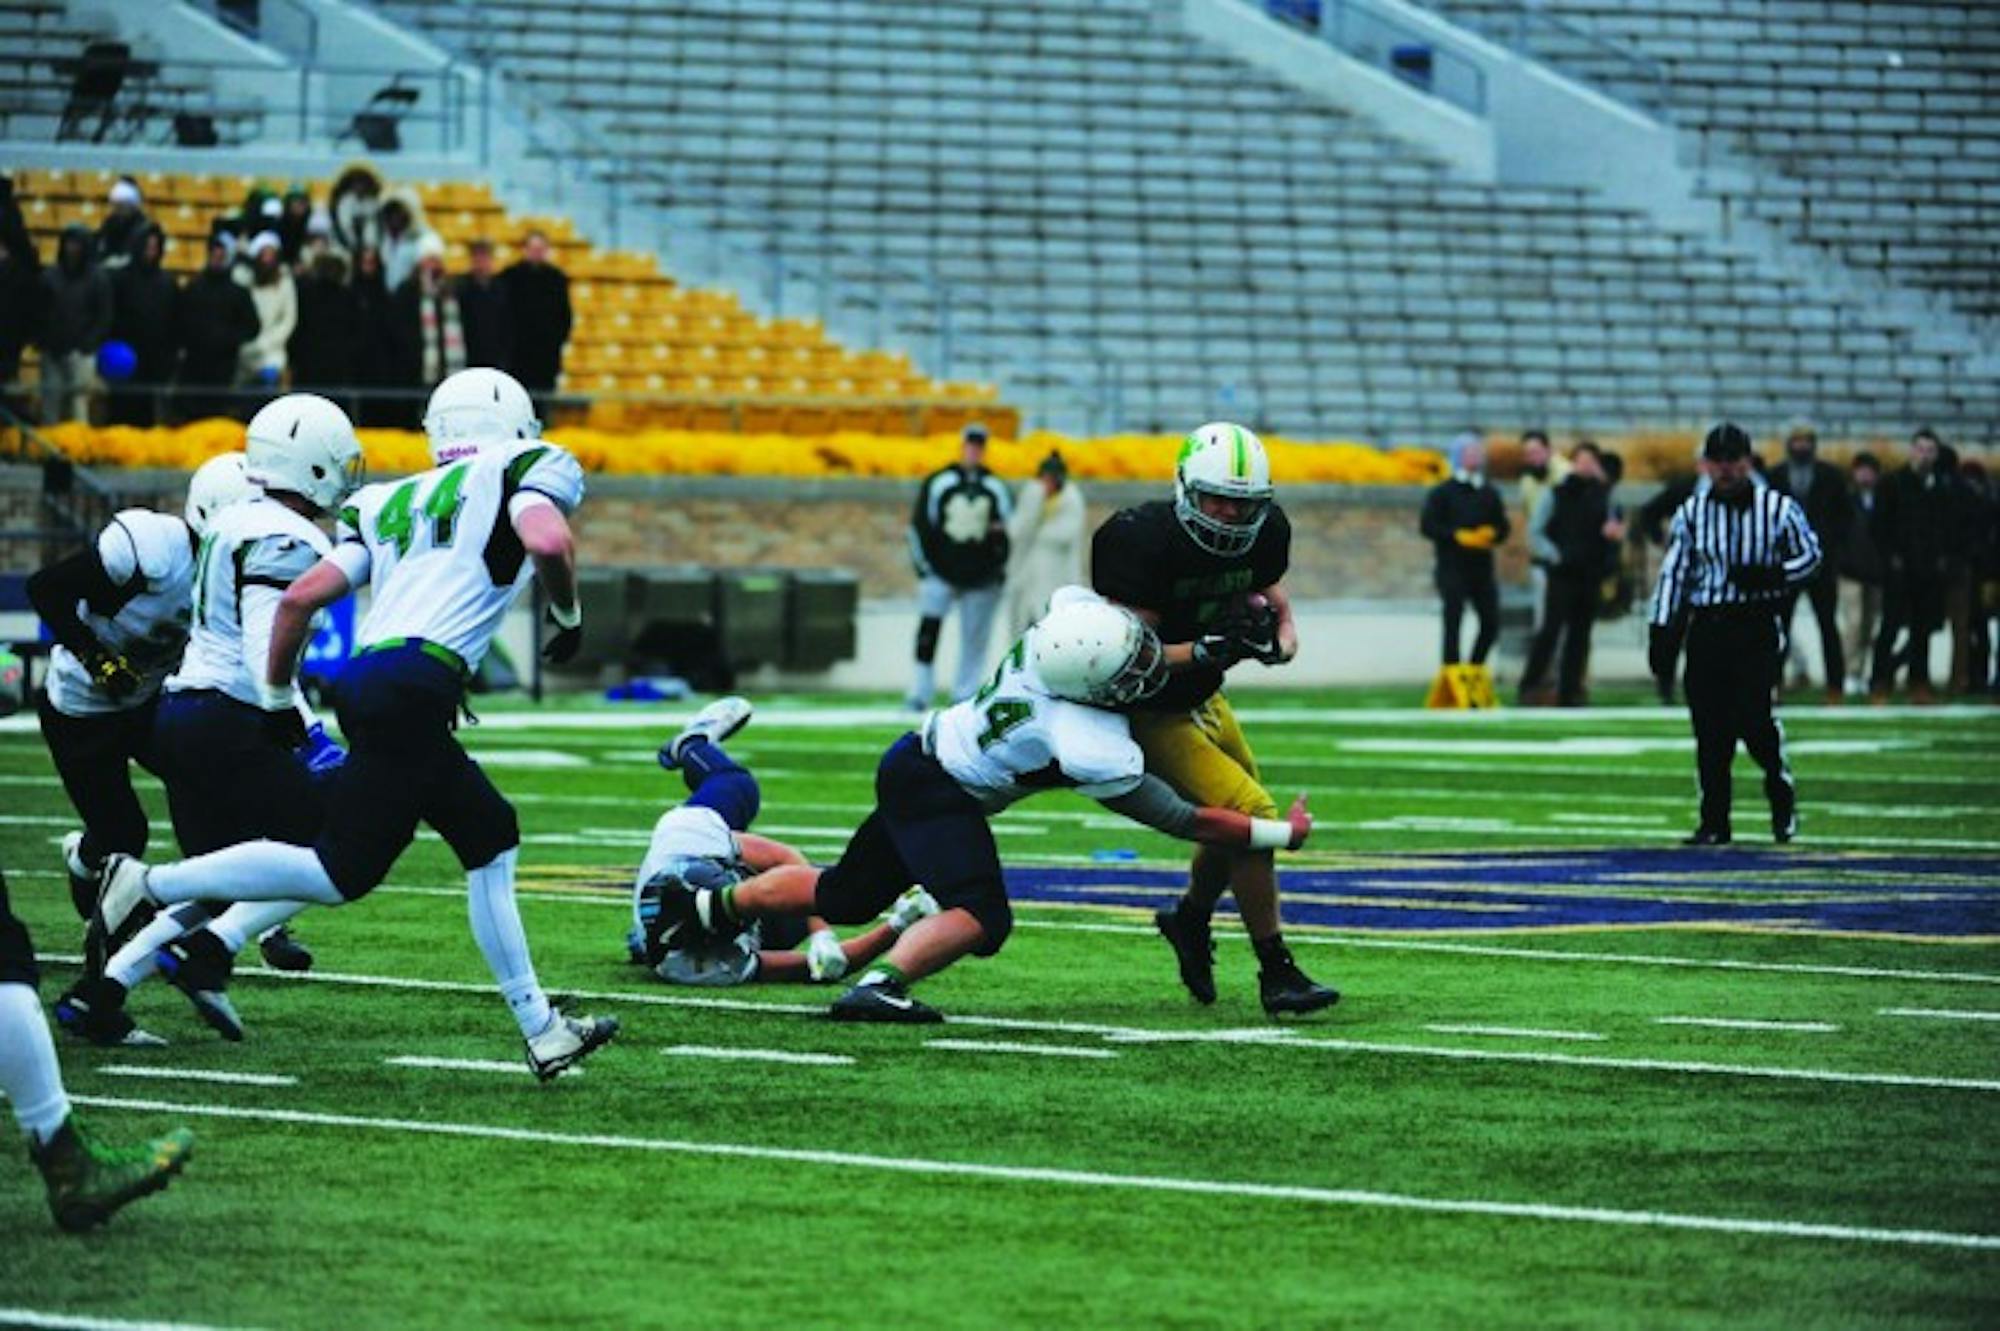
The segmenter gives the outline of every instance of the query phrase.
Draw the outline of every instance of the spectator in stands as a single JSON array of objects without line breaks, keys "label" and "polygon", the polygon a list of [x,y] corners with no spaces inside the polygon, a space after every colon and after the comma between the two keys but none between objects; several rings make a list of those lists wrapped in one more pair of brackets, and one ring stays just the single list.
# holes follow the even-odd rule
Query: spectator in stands
[{"label": "spectator in stands", "polygon": [[138,254],[129,265],[112,276],[113,310],[110,338],[127,343],[135,352],[136,366],[130,381],[108,387],[108,421],[113,424],[148,426],[157,424],[159,395],[173,380],[180,354],[174,318],[177,290],[173,277],[161,269],[167,241],[163,228],[150,222],[141,234]]},{"label": "spectator in stands", "polygon": [[329,245],[308,253],[307,267],[295,281],[298,317],[288,348],[292,388],[320,390],[351,386],[356,382],[355,359],[360,342],[355,291],[349,286],[347,258],[341,251]]},{"label": "spectator in stands", "polygon": [[[1911,700],[1923,704],[1934,700],[1929,665],[1930,638],[1944,622],[1946,585],[1955,559],[1960,512],[1956,478],[1938,465],[1942,442],[1934,430],[1923,426],[1912,436],[1909,465],[1887,477],[1882,486],[1884,546],[1887,566],[1883,626],[1877,641],[1871,681],[1871,696],[1877,703],[1888,700],[1899,668],[1907,666]],[[1907,643],[1898,647],[1898,638],[1907,632]]]},{"label": "spectator in stands", "polygon": [[1469,604],[1478,623],[1470,662],[1483,666],[1499,633],[1499,601],[1494,572],[1493,548],[1505,541],[1512,529],[1499,494],[1485,477],[1485,443],[1477,433],[1466,433],[1451,444],[1453,475],[1431,490],[1420,515],[1419,531],[1433,544],[1435,555],[1434,581],[1443,603],[1443,663],[1450,666],[1461,662],[1460,643],[1463,615]]},{"label": "spectator in stands", "polygon": [[131,176],[121,176],[110,188],[108,200],[108,211],[93,240],[93,256],[100,268],[109,274],[124,268],[137,258],[148,222],[144,212],[142,194],[136,181]]},{"label": "spectator in stands", "polygon": [[1952,528],[1944,575],[1944,622],[1949,631],[1949,666],[1946,689],[1949,696],[1962,696],[1967,689],[1972,651],[1971,616],[1974,570],[1982,553],[1978,548],[1984,505],[1984,469],[1974,462],[1979,480],[1978,490],[1955,448],[1941,444],[1936,469],[1951,481]]},{"label": "spectator in stands", "polygon": [[232,245],[226,233],[211,236],[205,269],[184,282],[176,302],[176,332],[183,354],[179,379],[184,392],[178,408],[186,418],[229,414],[230,399],[217,391],[234,384],[242,346],[257,336],[260,327],[257,308],[250,294],[232,277]]},{"label": "spectator in stands", "polygon": [[275,228],[281,244],[284,260],[288,266],[295,267],[301,262],[307,235],[307,228],[314,211],[309,191],[302,185],[294,182],[282,197],[280,214]]},{"label": "spectator in stands", "polygon": [[432,235],[425,222],[423,207],[414,191],[403,188],[390,192],[379,211],[380,233],[379,248],[381,252],[385,282],[393,293],[416,271],[424,239]]},{"label": "spectator in stands", "polygon": [[394,317],[399,355],[398,379],[404,386],[426,390],[434,387],[446,377],[467,367],[465,335],[459,303],[444,267],[445,245],[435,234],[426,234],[420,246],[417,269],[394,292]]},{"label": "spectator in stands", "polygon": [[[364,389],[414,389],[414,384],[403,385],[399,372],[400,350],[393,298],[384,281],[379,251],[365,244],[355,255],[350,289],[353,299],[355,341],[350,350],[354,384]],[[355,418],[357,423],[373,427],[408,426],[415,414],[409,401],[377,393],[363,394]]]},{"label": "spectator in stands", "polygon": [[40,335],[42,391],[42,420],[47,425],[86,416],[88,393],[95,377],[93,358],[110,331],[113,299],[107,275],[92,261],[92,234],[82,225],[72,224],[61,232],[57,261],[42,274],[46,289],[46,312]]},{"label": "spectator in stands", "polygon": [[[1521,471],[1518,483],[1520,492],[1523,524],[1530,522],[1542,496],[1553,486],[1560,483],[1568,473],[1569,463],[1551,450],[1549,438],[1545,431],[1536,428],[1525,431],[1520,437]],[[1546,570],[1540,564],[1530,564],[1530,583],[1533,606],[1533,629],[1538,632],[1542,629],[1547,592]]]},{"label": "spectator in stands", "polygon": [[1084,545],[1087,523],[1085,502],[1077,487],[1070,482],[1066,463],[1059,452],[1052,451],[1039,464],[1036,476],[1020,487],[1008,529],[1010,549],[1006,594],[1009,638],[1017,638],[1046,611],[1050,596],[1061,586],[1084,583]]},{"label": "spectator in stands", "polygon": [[1822,548],[1822,560],[1809,582],[1788,589],[1783,605],[1786,640],[1790,640],[1797,603],[1802,595],[1810,601],[1818,629],[1825,672],[1826,701],[1837,705],[1844,696],[1845,663],[1838,621],[1839,571],[1843,558],[1853,505],[1840,469],[1817,458],[1816,429],[1802,418],[1788,425],[1785,461],[1770,473],[1771,489],[1792,497],[1800,505]]},{"label": "spectator in stands", "polygon": [[315,209],[307,219],[297,261],[294,265],[295,273],[302,277],[314,268],[317,259],[321,254],[332,253],[340,256],[342,272],[347,273],[350,262],[347,252],[338,245],[334,237],[332,219],[325,210]]},{"label": "spectator in stands", "polygon": [[1967,574],[1965,670],[1955,671],[1954,682],[1960,692],[1982,697],[1993,691],[1995,638],[1993,620],[2000,612],[2000,496],[1983,462],[1968,457],[1961,464],[1962,491],[1966,511],[1965,542]]},{"label": "spectator in stands", "polygon": [[1570,475],[1541,496],[1530,522],[1530,546],[1533,559],[1547,570],[1547,597],[1542,626],[1535,634],[1520,687],[1521,700],[1530,705],[1548,702],[1545,679],[1560,640],[1562,651],[1555,701],[1564,706],[1581,706],[1586,700],[1584,678],[1602,581],[1625,534],[1625,523],[1611,516],[1601,450],[1586,440],[1572,452]]},{"label": "spectator in stands", "polygon": [[1882,525],[1878,489],[1881,473],[1880,463],[1874,454],[1865,451],[1857,454],[1850,465],[1850,514],[1839,574],[1856,589],[1849,599],[1851,612],[1845,617],[1852,630],[1844,646],[1849,670],[1846,692],[1858,694],[1866,687],[1861,672],[1871,662],[1882,614],[1885,567]]},{"label": "spectator in stands", "polygon": [[378,246],[380,238],[378,214],[383,186],[380,178],[371,168],[356,164],[343,171],[330,193],[328,208],[335,243],[357,258],[362,248]]},{"label": "spectator in stands", "polygon": [[21,359],[27,347],[38,341],[48,290],[41,277],[40,257],[14,194],[12,178],[0,173],[0,404],[24,417],[30,414],[5,388],[19,381]]},{"label": "spectator in stands", "polygon": [[1012,493],[984,464],[988,435],[985,425],[974,423],[963,428],[960,458],[926,477],[916,497],[908,534],[913,563],[919,578],[919,625],[915,643],[913,681],[905,702],[913,712],[929,708],[935,689],[934,660],[945,616],[956,606],[960,621],[958,670],[951,697],[961,700],[971,695],[982,681],[993,621],[1000,602],[1009,554],[1008,524]]},{"label": "spectator in stands", "polygon": [[484,238],[473,240],[469,249],[470,271],[453,280],[453,289],[457,299],[464,332],[466,363],[474,367],[506,368],[512,361],[513,319],[508,304],[505,286],[499,281],[494,260],[494,246]]},{"label": "spectator in stands", "polygon": [[297,302],[295,288],[289,268],[285,265],[281,242],[275,231],[259,232],[248,245],[250,263],[245,284],[256,307],[260,329],[239,351],[240,377],[247,383],[269,387],[280,385],[287,367],[287,348],[297,323]]},{"label": "spectator in stands", "polygon": [[515,326],[511,372],[534,395],[554,392],[562,367],[563,351],[573,326],[567,276],[551,261],[549,241],[544,233],[531,230],[523,240],[522,258],[503,272],[502,280]]}]

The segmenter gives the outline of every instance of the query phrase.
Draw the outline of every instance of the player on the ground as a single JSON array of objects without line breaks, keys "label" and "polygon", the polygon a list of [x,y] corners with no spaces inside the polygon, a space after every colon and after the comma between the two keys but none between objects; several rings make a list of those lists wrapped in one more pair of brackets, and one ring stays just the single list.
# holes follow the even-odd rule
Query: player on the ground
[{"label": "player on the ground", "polygon": [[807,864],[797,849],[747,831],[762,804],[755,777],[724,751],[721,744],[748,722],[753,711],[747,699],[731,696],[709,703],[658,753],[661,766],[680,772],[690,791],[688,800],[660,815],[634,883],[632,928],[627,938],[628,953],[671,984],[717,987],[760,981],[832,981],[882,955],[913,922],[938,911],[935,901],[918,887],[899,898],[885,923],[844,942],[822,920],[807,914],[753,920],[728,937],[677,939],[662,951],[649,951],[645,941],[667,883],[725,886],[778,866]]},{"label": "player on the ground", "polygon": [[64,836],[62,846],[73,901],[80,917],[88,920],[96,875],[108,853],[143,854],[149,826],[132,784],[130,766],[134,762],[156,773],[151,731],[162,682],[179,663],[188,638],[197,547],[211,514],[251,493],[240,452],[209,460],[191,478],[185,518],[138,508],[119,511],[87,549],[41,568],[26,581],[29,602],[54,638],[47,687],[39,707],[40,726],[61,781],[84,826]]},{"label": "player on the ground", "polygon": [[245,902],[303,900],[334,907],[359,899],[382,881],[423,822],[439,832],[467,870],[472,931],[525,1040],[528,1066],[544,1081],[560,1074],[616,1035],[611,1018],[568,1017],[553,1007],[537,979],[514,893],[520,830],[515,811],[452,735],[466,688],[517,595],[539,577],[557,630],[544,653],[557,662],[571,658],[582,640],[573,539],[566,516],[583,498],[583,472],[569,452],[539,439],[540,424],[520,383],[499,371],[475,368],[450,376],[433,392],[424,421],[437,467],[407,479],[365,488],[341,511],[338,547],[285,592],[277,613],[261,694],[268,711],[292,706],[297,665],[313,615],[365,583],[374,598],[339,690],[338,715],[350,756],[333,786],[326,822],[311,848],[263,840],[152,869],[128,857],[112,858],[101,875],[97,923],[118,931],[139,907],[211,899]]},{"label": "player on the ground", "polygon": [[[1159,632],[1170,682],[1132,709],[1131,733],[1144,753],[1146,766],[1192,803],[1226,808],[1262,820],[1278,813],[1222,687],[1226,669],[1248,658],[1274,665],[1293,660],[1299,644],[1282,580],[1289,564],[1290,526],[1274,499],[1268,457],[1255,433],[1231,423],[1211,423],[1188,435],[1179,454],[1174,501],[1154,501],[1121,510],[1101,526],[1093,539],[1092,574],[1096,591],[1133,611]],[[1223,892],[1232,891],[1260,965],[1260,999],[1269,1015],[1312,1012],[1338,1002],[1338,993],[1307,978],[1282,939],[1274,858],[1269,847],[1204,844],[1194,853],[1189,886],[1177,905],[1156,912],[1156,924],[1176,953],[1182,980],[1197,1002],[1215,1002],[1211,916]]]},{"label": "player on the ground", "polygon": [[161,1188],[184,1167],[192,1152],[193,1136],[185,1127],[138,1147],[120,1148],[101,1144],[72,1111],[37,992],[39,974],[30,936],[10,908],[4,874],[0,874],[0,1088],[29,1142],[29,1154],[44,1178],[51,1210],[59,1227],[74,1233],[102,1223],[124,1205]]},{"label": "player on the ground", "polygon": [[1072,789],[1129,818],[1181,838],[1226,845],[1298,848],[1310,833],[1311,820],[1302,794],[1284,819],[1255,819],[1231,810],[1194,807],[1144,770],[1144,759],[1119,711],[1158,690],[1167,680],[1159,639],[1138,617],[1082,588],[1063,588],[1053,598],[1051,611],[1014,645],[987,684],[973,698],[928,716],[920,733],[906,734],[888,749],[875,775],[877,804],[831,869],[784,865],[739,884],[665,883],[648,942],[673,947],[681,935],[732,934],[747,920],[810,912],[840,925],[874,920],[906,886],[921,881],[937,900],[941,912],[912,925],[830,1008],[836,1021],[937,1022],[939,1011],[911,997],[907,986],[967,955],[993,956],[1012,929],[1012,915],[989,819],[1017,801],[1047,789]]},{"label": "player on the ground", "polygon": [[[344,411],[324,398],[304,393],[281,396],[258,411],[247,427],[243,475],[252,492],[207,513],[192,591],[192,628],[180,667],[165,681],[154,721],[152,743],[177,839],[184,854],[197,855],[261,837],[308,845],[316,835],[326,806],[322,788],[301,756],[312,724],[300,705],[265,710],[260,685],[280,601],[287,589],[331,548],[314,520],[329,515],[352,490],[361,473],[361,449]],[[130,990],[163,966],[206,1023],[230,1041],[243,1039],[243,1024],[226,992],[235,951],[306,907],[304,902],[261,902],[214,912],[192,901],[161,913],[99,968],[94,967],[56,1003],[57,1021],[67,1030],[101,1044],[157,1042],[137,1029],[123,1007]],[[318,752],[323,759],[333,751],[321,730]]]}]

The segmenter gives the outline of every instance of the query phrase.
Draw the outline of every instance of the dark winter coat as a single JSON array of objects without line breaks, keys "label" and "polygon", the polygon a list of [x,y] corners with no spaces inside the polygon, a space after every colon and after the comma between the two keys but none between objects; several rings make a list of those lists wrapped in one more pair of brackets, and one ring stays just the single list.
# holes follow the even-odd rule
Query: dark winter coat
[{"label": "dark winter coat", "polygon": [[454,279],[466,354],[466,364],[470,367],[507,368],[512,362],[514,325],[505,284],[498,276],[483,285],[467,274]]},{"label": "dark winter coat", "polygon": [[567,276],[552,264],[531,265],[524,261],[513,264],[500,276],[515,326],[511,372],[531,391],[551,391],[561,370],[563,348],[571,335],[572,317]]},{"label": "dark winter coat", "polygon": [[1490,526],[1496,530],[1495,546],[1505,541],[1512,529],[1499,492],[1491,483],[1474,484],[1460,476],[1454,476],[1430,490],[1420,517],[1420,532],[1433,543],[1436,554],[1436,571],[1440,577],[1455,575],[1491,577],[1494,562],[1492,549],[1470,549],[1458,543],[1454,534],[1462,529]]},{"label": "dark winter coat", "polygon": [[107,277],[89,258],[91,239],[88,229],[74,224],[63,231],[58,261],[43,272],[47,304],[39,341],[43,351],[52,355],[79,352],[94,353],[110,332],[112,313],[112,291]]},{"label": "dark winter coat", "polygon": [[228,269],[206,269],[189,278],[176,299],[177,329],[183,348],[182,381],[189,384],[224,385],[234,382],[241,345],[255,337],[261,327],[257,310],[248,292],[235,281]]},{"label": "dark winter coat", "polygon": [[[139,384],[167,383],[175,374],[179,353],[175,313],[178,291],[173,277],[142,257],[135,257],[129,265],[112,275],[113,313],[110,337],[130,344],[138,358],[133,380]],[[148,226],[147,231],[159,231],[158,227]]]}]

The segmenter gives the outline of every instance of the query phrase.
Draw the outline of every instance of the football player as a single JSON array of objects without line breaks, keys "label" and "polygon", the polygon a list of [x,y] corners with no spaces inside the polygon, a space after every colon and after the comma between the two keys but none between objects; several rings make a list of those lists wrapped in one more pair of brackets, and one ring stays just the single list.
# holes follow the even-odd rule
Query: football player
[{"label": "football player", "polygon": [[678,940],[662,952],[649,951],[645,941],[665,886],[674,882],[723,886],[781,865],[804,865],[807,860],[794,848],[747,831],[762,804],[755,777],[723,751],[722,743],[749,722],[753,707],[741,697],[725,697],[708,704],[659,753],[660,765],[683,775],[690,798],[660,816],[634,883],[632,928],[627,937],[628,954],[671,984],[717,987],[760,981],[833,981],[882,955],[910,924],[938,910],[935,901],[920,888],[913,888],[897,900],[885,923],[843,942],[824,921],[810,915],[778,916],[751,922],[727,938]]},{"label": "football player", "polygon": [[84,827],[64,837],[62,850],[78,915],[88,920],[95,876],[108,852],[144,853],[149,825],[132,786],[130,763],[159,774],[152,755],[152,726],[162,681],[179,663],[188,638],[197,547],[212,514],[254,491],[243,473],[243,455],[237,452],[209,460],[191,478],[185,518],[136,508],[119,511],[88,548],[36,571],[25,584],[31,605],[54,638],[47,686],[39,707],[40,727],[62,784]]},{"label": "football player", "polygon": [[[180,667],[165,681],[151,739],[177,839],[185,854],[197,855],[261,837],[308,845],[316,836],[325,806],[323,790],[296,752],[308,744],[309,717],[296,702],[266,711],[259,686],[280,601],[286,590],[331,548],[314,520],[331,514],[360,478],[361,451],[348,418],[336,404],[311,394],[289,394],[262,407],[247,426],[243,474],[254,493],[207,514],[192,590],[192,628]],[[56,1018],[65,1029],[99,1044],[156,1042],[135,1028],[123,1005],[131,989],[163,965],[203,1020],[228,1040],[243,1039],[243,1024],[226,992],[234,955],[247,941],[284,922],[308,903],[293,901],[236,906],[211,920],[207,908],[191,902],[162,913],[57,1001]]]},{"label": "football player", "polygon": [[[1259,820],[1276,817],[1277,805],[1260,781],[1257,765],[1222,688],[1226,669],[1249,658],[1274,666],[1292,660],[1299,646],[1283,581],[1289,561],[1290,525],[1274,499],[1268,459],[1258,436],[1239,425],[1212,422],[1186,437],[1178,458],[1174,501],[1152,501],[1119,511],[1101,526],[1093,539],[1092,572],[1095,590],[1132,610],[1160,633],[1169,682],[1132,708],[1131,731],[1152,771],[1192,803],[1231,809]],[[1177,906],[1156,912],[1156,924],[1176,953],[1182,980],[1198,1003],[1215,1002],[1211,915],[1224,890],[1233,892],[1260,965],[1260,1000],[1269,1015],[1313,1012],[1338,1002],[1339,993],[1306,977],[1281,938],[1275,860],[1269,847],[1204,844],[1194,852],[1189,886]]]},{"label": "football player", "polygon": [[539,577],[556,630],[544,653],[558,663],[574,657],[582,636],[573,539],[567,518],[583,497],[583,475],[573,455],[543,440],[525,389],[509,375],[483,367],[450,375],[432,394],[424,421],[436,467],[404,480],[366,487],[340,513],[338,546],[286,590],[276,612],[268,659],[258,682],[262,708],[277,714],[293,707],[297,664],[314,614],[366,583],[373,598],[339,691],[338,716],[351,753],[332,787],[325,824],[310,848],[264,839],[151,869],[131,857],[113,856],[100,876],[97,925],[120,930],[139,907],[213,899],[242,902],[305,901],[336,907],[359,899],[379,885],[424,822],[440,833],[467,871],[472,932],[524,1039],[528,1066],[543,1081],[557,1076],[609,1041],[619,1028],[612,1018],[570,1017],[553,1007],[538,980],[516,903],[515,874],[520,836],[516,813],[452,734],[471,678],[518,594]]},{"label": "football player", "polygon": [[10,908],[4,874],[0,874],[0,1088],[29,1142],[30,1155],[44,1179],[50,1208],[59,1227],[75,1233],[102,1223],[124,1205],[161,1188],[184,1167],[192,1152],[192,1134],[183,1127],[138,1148],[118,1148],[99,1142],[72,1111],[37,994],[38,970],[30,936]]},{"label": "football player", "polygon": [[1284,819],[1252,818],[1231,810],[1194,807],[1148,773],[1120,709],[1145,699],[1168,682],[1161,646],[1154,632],[1135,615],[1079,587],[1058,590],[1049,613],[1016,643],[975,697],[927,717],[919,733],[907,733],[888,749],[876,772],[877,804],[831,869],[784,865],[737,885],[665,883],[648,942],[670,945],[681,935],[732,934],[747,920],[810,912],[840,925],[874,920],[907,885],[922,882],[942,909],[915,924],[830,1007],[836,1021],[937,1022],[943,1015],[910,995],[907,986],[967,955],[995,955],[1012,931],[1012,915],[989,819],[1019,800],[1049,789],[1072,789],[1129,818],[1180,838],[1233,846],[1298,848],[1310,833],[1311,820],[1302,794]]}]

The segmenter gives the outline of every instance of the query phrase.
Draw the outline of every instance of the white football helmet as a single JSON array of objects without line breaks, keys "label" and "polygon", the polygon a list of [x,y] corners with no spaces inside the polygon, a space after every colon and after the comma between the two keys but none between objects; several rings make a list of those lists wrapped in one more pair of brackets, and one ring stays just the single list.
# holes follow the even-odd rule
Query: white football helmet
[{"label": "white football helmet", "polygon": [[311,393],[290,393],[260,408],[249,424],[246,437],[247,479],[269,491],[297,493],[323,512],[330,512],[360,484],[363,474],[362,450],[347,416],[335,403]]},{"label": "white football helmet", "polygon": [[1156,633],[1129,610],[1099,599],[1077,599],[1058,603],[1027,632],[1028,659],[1043,686],[1056,697],[1095,706],[1126,706],[1158,692],[1168,679],[1164,652]]},{"label": "white football helmet", "polygon": [[201,465],[190,478],[185,511],[186,521],[198,537],[204,535],[215,514],[224,507],[260,495],[263,491],[246,476],[247,458],[243,452],[229,452],[212,457]]},{"label": "white football helmet", "polygon": [[501,370],[481,367],[459,371],[442,380],[430,397],[423,420],[435,466],[477,453],[482,446],[540,437],[541,426],[528,393],[516,379]]},{"label": "white football helmet", "polygon": [[[1239,556],[1252,548],[1268,514],[1273,494],[1269,461],[1262,441],[1249,429],[1226,421],[1202,425],[1185,439],[1178,459],[1175,488],[1175,514],[1192,539],[1205,550],[1221,556]],[[1203,512],[1198,499],[1205,494],[1244,504],[1247,516],[1237,521],[1226,521]]]}]

